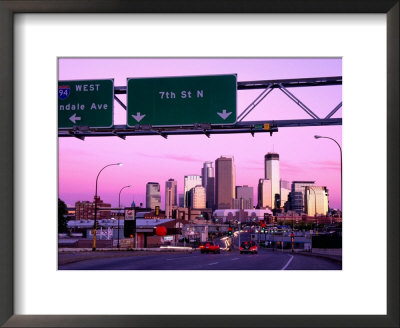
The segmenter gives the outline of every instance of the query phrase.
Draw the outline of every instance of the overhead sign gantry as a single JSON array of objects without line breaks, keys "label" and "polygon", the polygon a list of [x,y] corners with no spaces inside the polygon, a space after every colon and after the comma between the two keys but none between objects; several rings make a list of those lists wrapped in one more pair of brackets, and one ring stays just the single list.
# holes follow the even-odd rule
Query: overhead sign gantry
[{"label": "overhead sign gantry", "polygon": [[[59,137],[75,137],[83,140],[86,137],[96,137],[117,136],[124,139],[128,136],[140,136],[159,135],[166,138],[170,135],[197,135],[202,134],[208,137],[214,134],[249,133],[253,135],[260,132],[276,132],[281,127],[329,126],[342,124],[342,118],[332,117],[342,106],[342,101],[327,114],[321,117],[292,93],[288,89],[302,87],[317,87],[342,85],[342,76],[290,79],[282,80],[236,81],[236,74],[226,75],[196,76],[149,78],[132,78],[127,80],[127,86],[113,86],[113,80],[60,81],[58,91]],[[244,121],[245,117],[251,112],[274,90],[279,90],[291,100],[311,118],[304,119]],[[263,89],[261,93],[238,115],[236,110],[237,90]],[[113,125],[113,99],[127,111],[127,124]],[[127,95],[127,106],[122,102],[118,95]]]}]

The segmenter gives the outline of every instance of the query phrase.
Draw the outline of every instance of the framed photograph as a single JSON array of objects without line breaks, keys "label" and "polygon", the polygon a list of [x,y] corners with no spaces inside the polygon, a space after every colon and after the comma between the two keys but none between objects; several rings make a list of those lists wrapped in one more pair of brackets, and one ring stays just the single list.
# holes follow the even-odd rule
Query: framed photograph
[{"label": "framed photograph", "polygon": [[[0,193],[3,215],[0,221],[0,323],[4,326],[133,326],[256,326],[275,327],[323,326],[399,327],[398,243],[399,101],[398,91],[399,1],[354,1],[338,4],[334,0],[304,3],[268,1],[217,3],[95,1],[88,3],[49,1],[0,1],[1,51],[1,184]],[[58,222],[55,216],[58,197]]]}]

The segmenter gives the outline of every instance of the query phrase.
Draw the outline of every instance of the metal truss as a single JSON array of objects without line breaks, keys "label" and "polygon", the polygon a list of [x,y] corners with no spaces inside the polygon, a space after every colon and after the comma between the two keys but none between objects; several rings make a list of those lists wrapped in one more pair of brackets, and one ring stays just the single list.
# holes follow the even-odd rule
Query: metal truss
[{"label": "metal truss", "polygon": [[[124,139],[128,136],[141,136],[158,135],[166,138],[170,135],[204,135],[209,137],[213,134],[250,133],[253,137],[255,133],[268,132],[272,135],[272,133],[277,132],[279,127],[296,127],[338,125],[342,125],[342,118],[331,118],[342,106],[342,101],[324,118],[318,117],[315,113],[288,90],[288,88],[342,85],[342,76],[338,77],[327,77],[281,80],[269,80],[237,82],[237,90],[264,89],[255,99],[237,118],[237,122],[229,125],[223,125],[204,123],[198,123],[188,126],[170,126],[166,127],[146,125],[137,125],[134,127],[129,127],[125,125],[115,125],[110,128],[92,128],[85,126],[79,126],[69,129],[59,129],[58,134],[59,137],[74,137],[84,140],[85,137],[103,137],[116,136]],[[305,112],[312,118],[310,119],[278,120],[252,121],[243,121],[243,119],[261,103],[274,89],[278,89],[293,101]],[[117,87],[114,87],[114,98],[126,111],[126,105],[116,96],[120,94],[126,94],[126,87]]]}]

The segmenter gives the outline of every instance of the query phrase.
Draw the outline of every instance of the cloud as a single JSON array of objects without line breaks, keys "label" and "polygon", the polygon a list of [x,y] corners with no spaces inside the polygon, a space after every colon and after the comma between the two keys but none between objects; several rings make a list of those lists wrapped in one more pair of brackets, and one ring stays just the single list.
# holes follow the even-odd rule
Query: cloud
[{"label": "cloud", "polygon": [[154,158],[163,159],[167,159],[179,161],[190,162],[197,162],[202,163],[203,161],[202,159],[191,157],[193,156],[182,155],[166,154],[149,154],[139,153],[135,155],[138,155],[143,157]]},{"label": "cloud", "polygon": [[330,170],[340,170],[340,163],[339,161],[335,161],[325,160],[327,161],[322,161],[309,163],[310,167],[317,169]]}]

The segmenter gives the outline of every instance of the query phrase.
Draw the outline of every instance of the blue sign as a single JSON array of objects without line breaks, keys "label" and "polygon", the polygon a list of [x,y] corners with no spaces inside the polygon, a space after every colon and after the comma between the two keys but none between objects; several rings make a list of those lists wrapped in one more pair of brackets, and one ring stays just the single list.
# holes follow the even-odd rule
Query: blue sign
[{"label": "blue sign", "polygon": [[58,94],[59,98],[63,100],[67,98],[70,94],[70,86],[68,85],[60,85],[58,88]]}]

